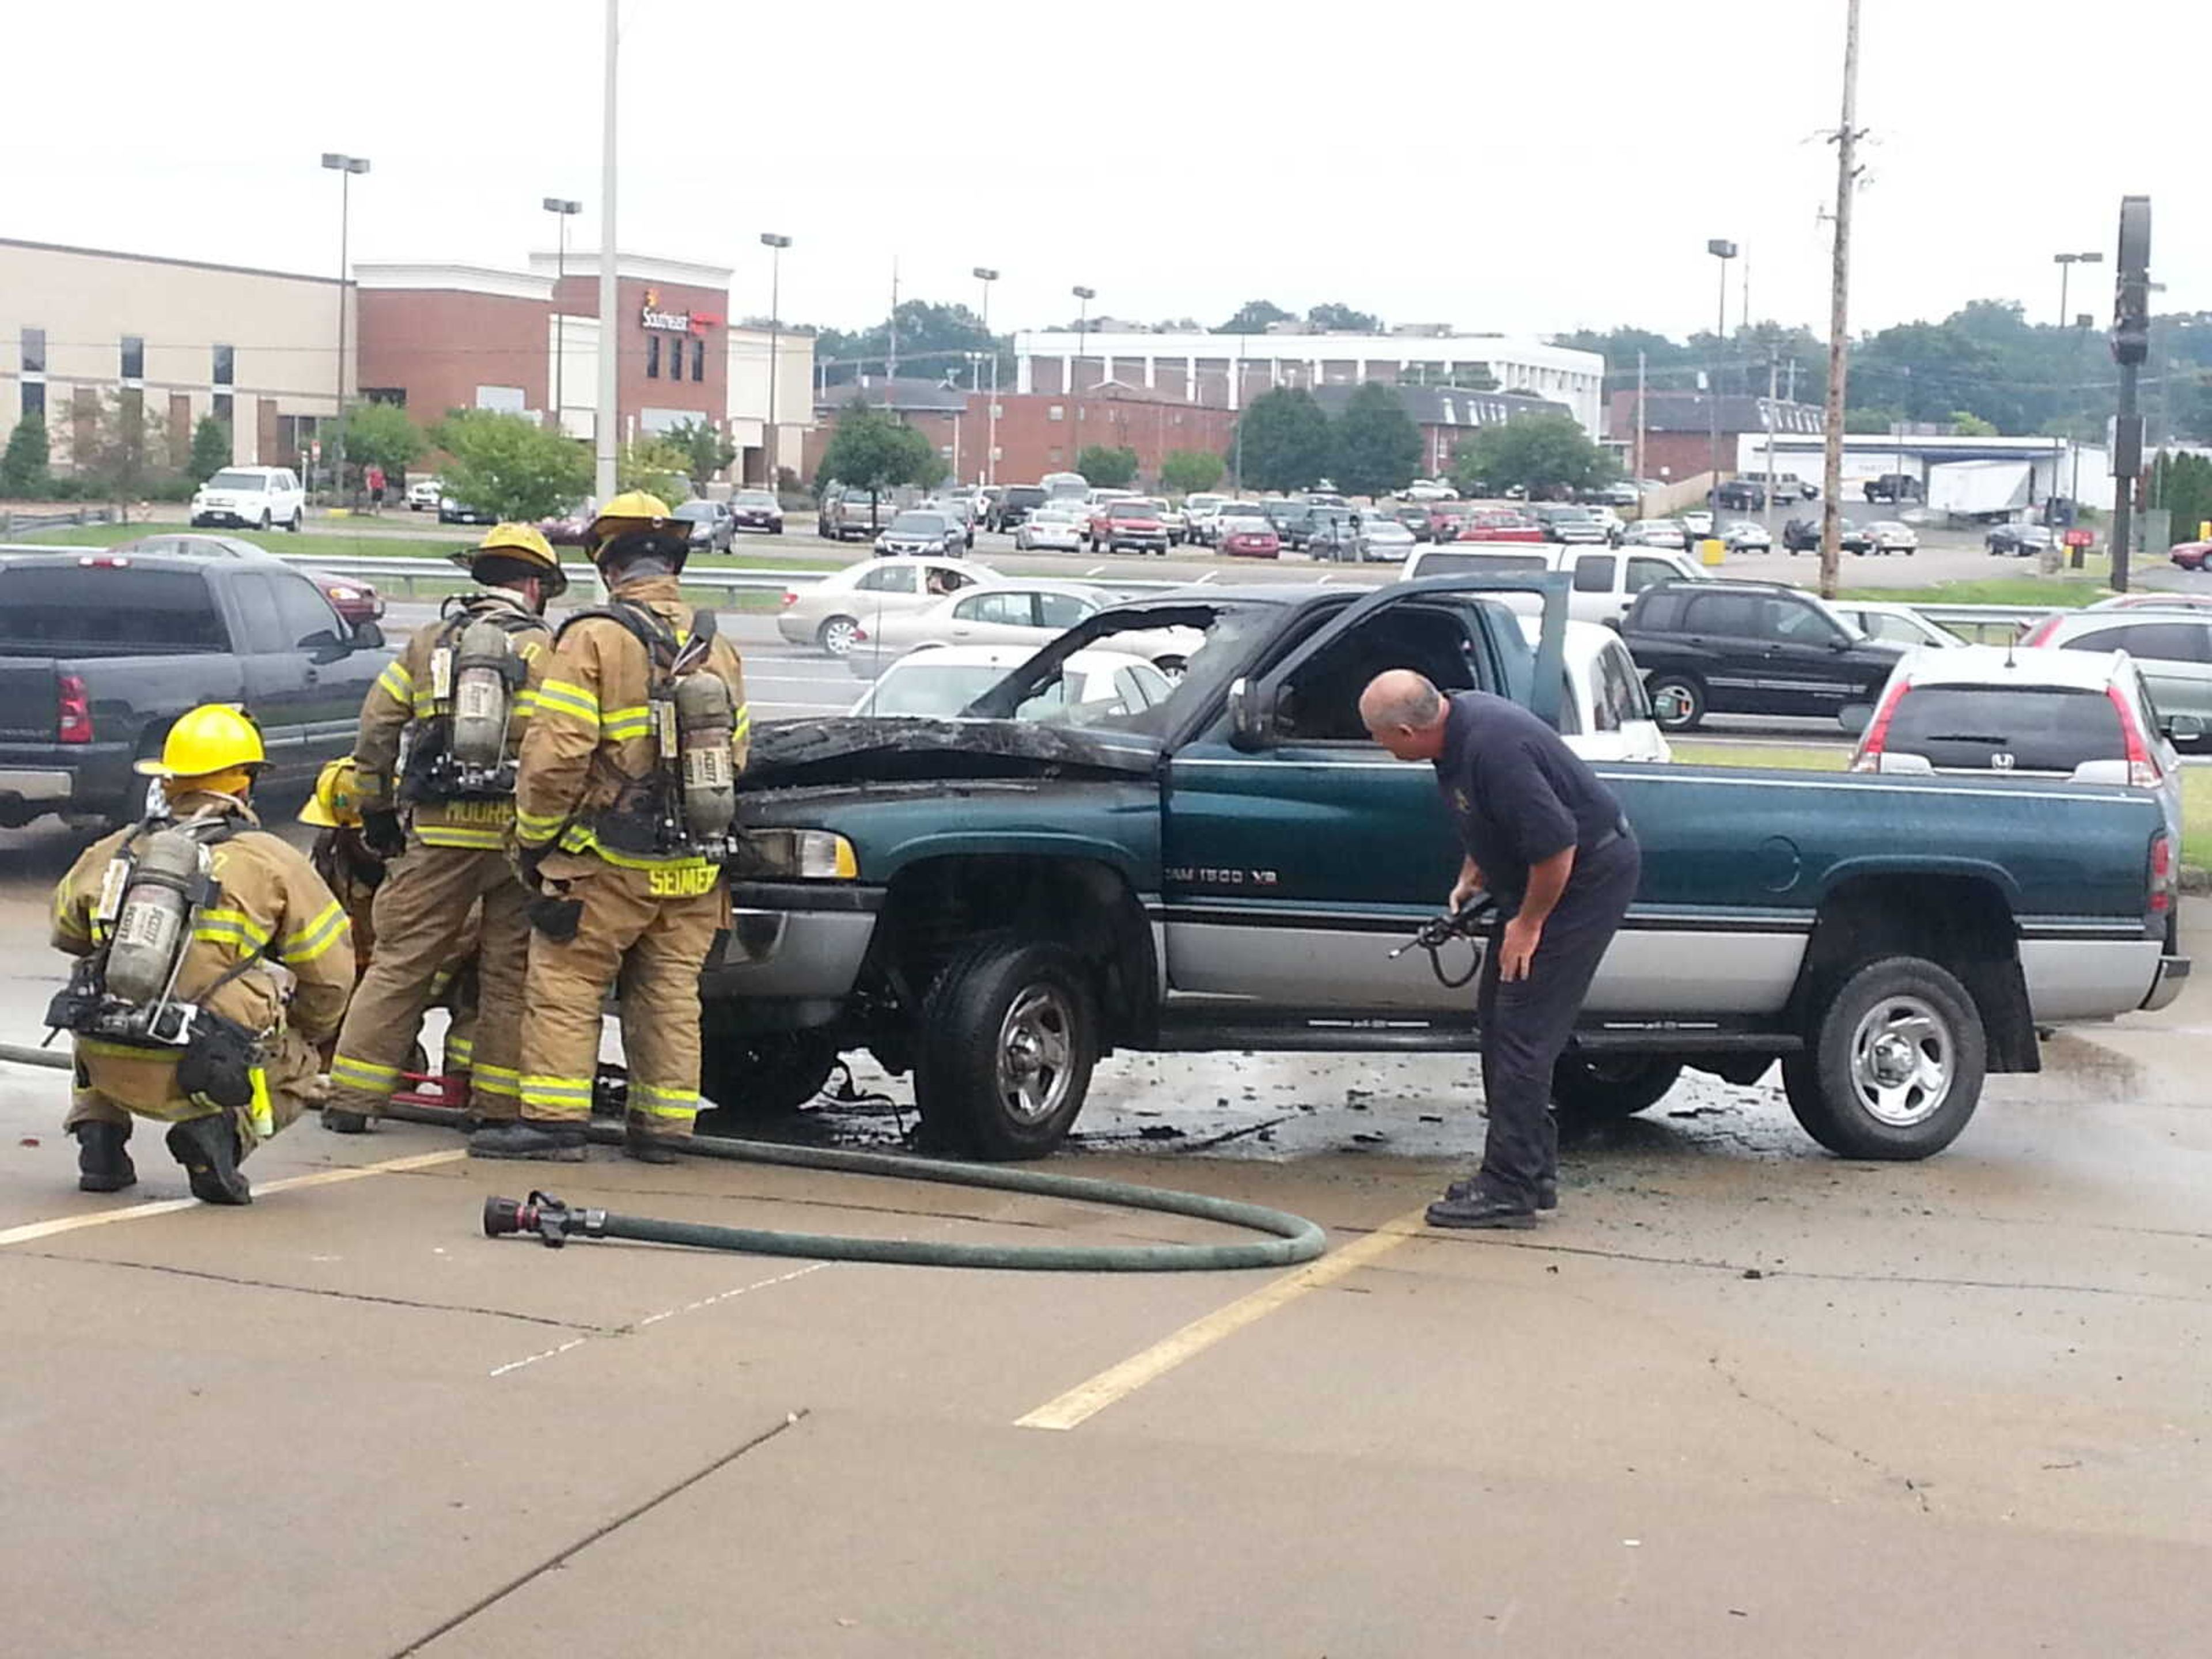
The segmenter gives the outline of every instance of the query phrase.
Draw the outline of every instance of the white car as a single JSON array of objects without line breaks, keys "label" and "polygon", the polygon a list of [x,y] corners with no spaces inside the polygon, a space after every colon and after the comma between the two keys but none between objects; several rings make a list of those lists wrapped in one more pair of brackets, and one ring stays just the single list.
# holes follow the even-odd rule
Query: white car
[{"label": "white car", "polygon": [[409,485],[404,497],[409,512],[435,512],[444,494],[443,483],[436,478],[419,479]]},{"label": "white car", "polygon": [[1872,550],[1880,555],[1902,553],[1910,556],[1917,553],[1918,544],[1917,535],[1911,526],[1899,520],[1877,520],[1866,526]]},{"label": "white car", "polygon": [[1079,507],[1064,501],[1048,501],[1031,511],[1014,530],[1013,544],[1018,551],[1047,550],[1079,552],[1082,549],[1088,517]]},{"label": "white car", "polygon": [[1712,513],[1704,510],[1688,510],[1679,514],[1678,521],[1688,537],[1698,539],[1710,538],[1713,534],[1715,520]]},{"label": "white car", "polygon": [[1772,538],[1764,526],[1754,521],[1744,520],[1729,524],[1721,534],[1729,552],[1771,551]]},{"label": "white car", "polygon": [[[976,698],[1034,654],[1033,647],[1021,645],[925,647],[893,661],[848,712],[854,717],[954,719]],[[1051,688],[1026,700],[1015,713],[1018,720],[1080,725],[1103,716],[1133,713],[1164,702],[1173,692],[1174,684],[1143,657],[1121,651],[1100,649],[1073,652],[1062,665],[1062,678]]]},{"label": "white car", "polygon": [[[1565,677],[1559,728],[1567,746],[1583,759],[1594,762],[1665,763],[1672,760],[1671,750],[1655,719],[1639,674],[1620,635],[1598,623],[1568,622],[1564,646]],[[1543,618],[1523,615],[1519,622],[1533,648],[1540,641]]]},{"label": "white car", "polygon": [[1449,483],[1433,480],[1420,479],[1413,481],[1401,493],[1402,498],[1409,501],[1424,502],[1447,501],[1459,500],[1459,490]]},{"label": "white car", "polygon": [[296,533],[302,528],[306,494],[295,474],[289,467],[232,466],[217,471],[194,493],[190,504],[190,523],[194,528],[222,524],[267,531],[278,526]]},{"label": "white car", "polygon": [[1355,538],[1361,562],[1401,562],[1413,553],[1419,543],[1409,528],[1387,514],[1375,510],[1361,514]]},{"label": "white car", "polygon": [[1963,648],[1968,641],[1941,627],[1908,605],[1886,602],[1833,602],[1831,607],[1869,638],[1911,646],[1943,649]]},{"label": "white car", "polygon": [[789,643],[816,646],[835,659],[846,657],[861,628],[878,626],[884,617],[927,607],[969,588],[997,583],[1001,578],[988,567],[957,558],[880,558],[868,559],[828,575],[821,581],[786,590],[777,619],[778,632]]},{"label": "white car", "polygon": [[[884,615],[875,625],[860,629],[845,659],[855,677],[872,679],[905,653],[925,646],[1004,644],[1033,652],[1121,597],[1104,588],[1067,583],[1000,580],[988,587],[951,596],[926,608]],[[1203,639],[1194,629],[1169,629],[1116,637],[1120,647],[1142,654],[1164,672],[1176,674]]]}]

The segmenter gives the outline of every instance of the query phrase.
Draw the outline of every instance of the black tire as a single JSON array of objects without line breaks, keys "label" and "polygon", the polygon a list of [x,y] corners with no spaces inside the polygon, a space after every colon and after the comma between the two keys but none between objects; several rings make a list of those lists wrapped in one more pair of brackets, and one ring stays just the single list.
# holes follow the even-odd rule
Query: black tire
[{"label": "black tire", "polygon": [[286,527],[290,533],[298,534],[303,531],[304,509],[295,508],[295,513],[288,522]]},{"label": "black tire", "polygon": [[787,1115],[809,1103],[819,1092],[841,1059],[837,1048],[825,1032],[805,1031],[716,1037],[710,1032],[703,1035],[700,1088],[715,1109],[708,1115],[734,1122]]},{"label": "black tire", "polygon": [[1092,977],[1079,958],[1063,946],[1002,936],[977,942],[940,972],[925,1000],[915,1078],[917,1108],[932,1128],[963,1148],[991,1160],[1030,1159],[1048,1155],[1062,1143],[1083,1104],[1100,1044]]},{"label": "black tire", "polygon": [[1864,963],[1812,998],[1816,1017],[1803,1051],[1784,1058],[1784,1083],[1790,1107],[1806,1132],[1824,1147],[1841,1157],[1890,1161],[1924,1159],[1948,1146],[1966,1127],[1978,1104],[1986,1068],[1986,1037],[1978,1012],[1966,988],[1946,969],[1923,958],[1898,955]]},{"label": "black tire", "polygon": [[817,630],[815,643],[830,656],[842,660],[849,654],[853,647],[853,636],[858,627],[857,620],[839,614],[825,619]]},{"label": "black tire", "polygon": [[264,508],[260,515],[257,529],[264,533],[270,532],[273,526],[270,513]]},{"label": "black tire", "polygon": [[1654,676],[1647,684],[1647,692],[1654,708],[1656,722],[1668,732],[1692,731],[1699,726],[1708,712],[1705,689],[1693,675],[1669,672]]},{"label": "black tire", "polygon": [[1554,1107],[1562,1115],[1591,1121],[1614,1121],[1633,1115],[1658,1103],[1674,1088],[1684,1067],[1680,1060],[1657,1054],[1582,1054],[1571,1048],[1555,1063],[1551,1092]]}]

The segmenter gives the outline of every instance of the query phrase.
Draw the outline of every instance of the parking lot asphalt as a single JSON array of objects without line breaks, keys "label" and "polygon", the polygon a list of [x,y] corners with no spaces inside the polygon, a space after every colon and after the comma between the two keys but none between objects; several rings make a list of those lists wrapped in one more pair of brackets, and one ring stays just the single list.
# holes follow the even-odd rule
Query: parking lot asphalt
[{"label": "parking lot asphalt", "polygon": [[[1200,1224],[1040,1200],[743,1165],[471,1165],[445,1132],[402,1124],[343,1140],[304,1121],[256,1156],[252,1209],[198,1206],[152,1132],[137,1136],[140,1187],[108,1198],[76,1193],[61,1075],[0,1062],[0,1528],[9,1539],[10,1652],[476,1656],[554,1644],[585,1652],[907,1656],[1640,1651],[1656,1655],[2197,1653],[2212,1607],[2204,1354],[2212,1349],[2212,1122],[2204,1109],[2212,993],[2197,988],[2163,1014],[2053,1042],[2044,1076],[1994,1079],[1980,1116],[1949,1152],[1920,1165],[1846,1164],[1812,1148],[1766,1084],[1687,1085],[1646,1116],[1570,1143],[1559,1215],[1533,1235],[1424,1237],[1419,1208],[1480,1141],[1479,1090],[1464,1060],[1120,1055],[1103,1066],[1084,1134],[1053,1166],[1261,1200],[1322,1221],[1336,1255],[1289,1273],[1077,1277],[832,1265],[581,1241],[560,1252],[479,1234],[483,1198],[535,1185],[616,1211],[766,1227],[938,1238],[1119,1242],[1205,1237]],[[52,824],[0,834],[0,1039],[29,1037],[61,962],[44,950],[44,896],[76,841]],[[893,1141],[911,1092],[862,1066],[863,1102],[800,1117],[780,1133],[844,1142]]]}]

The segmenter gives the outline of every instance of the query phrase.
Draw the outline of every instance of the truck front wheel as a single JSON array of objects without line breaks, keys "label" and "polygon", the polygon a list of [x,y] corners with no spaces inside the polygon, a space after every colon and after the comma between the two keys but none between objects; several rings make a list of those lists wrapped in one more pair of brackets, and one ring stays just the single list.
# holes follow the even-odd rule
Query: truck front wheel
[{"label": "truck front wheel", "polygon": [[1962,1131],[1976,1109],[1985,1073],[1987,1041],[1978,1012],[1969,993],[1950,972],[1927,959],[1901,956],[1879,959],[1857,968],[1819,1001],[1804,1051],[1784,1058],[1784,1086],[1793,1112],[1809,1136],[1838,1156],[1876,1160],[1915,1160],[1941,1152]]},{"label": "truck front wheel", "polygon": [[1006,1160],[1042,1158],[1060,1145],[1082,1107],[1100,1045],[1096,998],[1090,975],[1079,957],[1060,945],[1002,938],[980,941],[942,970],[925,1000],[915,1080],[916,1103],[926,1121],[949,1139],[986,1158]]},{"label": "truck front wheel", "polygon": [[1553,1103],[1561,1114],[1590,1121],[1611,1121],[1631,1116],[1660,1102],[1674,1086],[1683,1068],[1681,1062],[1662,1054],[1583,1054],[1571,1049],[1555,1064],[1552,1089]]},{"label": "truck front wheel", "polygon": [[839,1060],[838,1049],[825,1033],[806,1031],[718,1037],[711,1030],[702,1033],[701,1089],[721,1119],[732,1121],[779,1116],[805,1106],[817,1096]]}]

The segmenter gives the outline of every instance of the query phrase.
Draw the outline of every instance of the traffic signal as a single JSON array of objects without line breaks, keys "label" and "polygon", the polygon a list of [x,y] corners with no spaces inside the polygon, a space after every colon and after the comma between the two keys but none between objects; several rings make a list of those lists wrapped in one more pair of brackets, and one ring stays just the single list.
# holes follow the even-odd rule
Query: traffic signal
[{"label": "traffic signal", "polygon": [[2117,261],[2115,311],[2110,344],[2115,361],[2123,365],[2140,365],[2147,360],[2149,346],[2149,289],[2148,269],[2150,249],[2150,204],[2148,197],[2131,196],[2123,198]]}]

